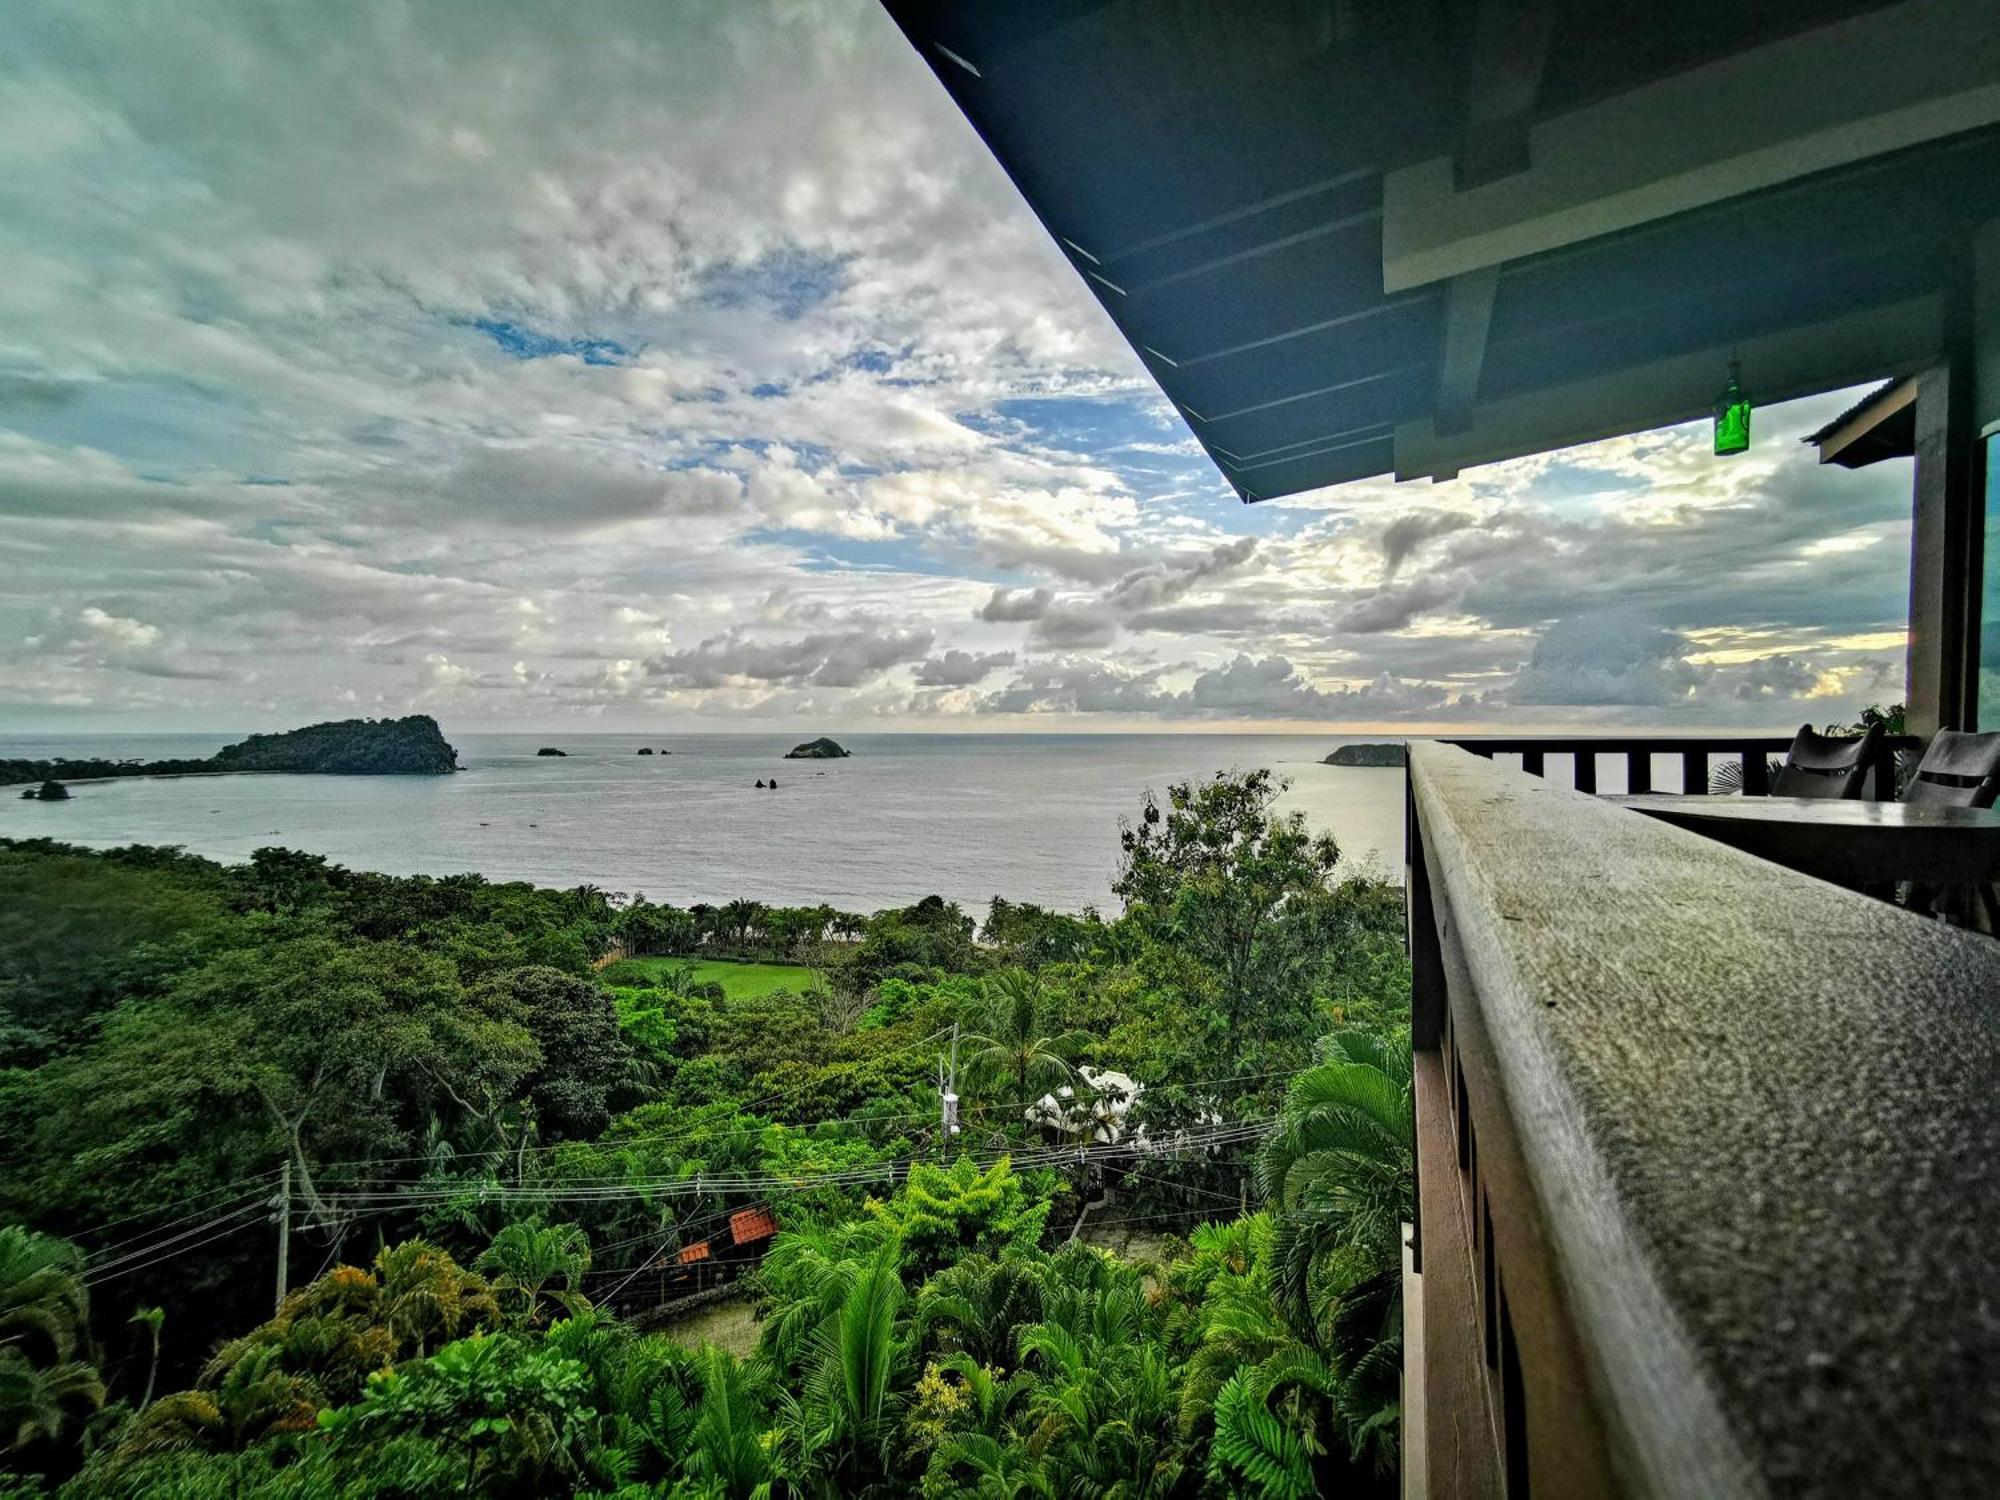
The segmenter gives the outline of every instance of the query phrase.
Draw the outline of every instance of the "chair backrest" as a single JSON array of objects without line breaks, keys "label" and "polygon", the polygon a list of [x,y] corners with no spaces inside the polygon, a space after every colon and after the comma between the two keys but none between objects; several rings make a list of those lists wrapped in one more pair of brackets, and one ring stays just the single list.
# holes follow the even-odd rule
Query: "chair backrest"
[{"label": "chair backrest", "polygon": [[1825,736],[1804,725],[1799,729],[1782,770],[1771,784],[1771,795],[1855,800],[1863,795],[1868,774],[1875,761],[1882,731],[1879,725],[1870,725],[1860,737]]},{"label": "chair backrest", "polygon": [[1993,806],[2000,795],[2000,732],[1979,734],[1940,730],[1926,749],[1914,776],[1902,794],[1904,802],[1922,805],[1945,805],[1984,808]]}]

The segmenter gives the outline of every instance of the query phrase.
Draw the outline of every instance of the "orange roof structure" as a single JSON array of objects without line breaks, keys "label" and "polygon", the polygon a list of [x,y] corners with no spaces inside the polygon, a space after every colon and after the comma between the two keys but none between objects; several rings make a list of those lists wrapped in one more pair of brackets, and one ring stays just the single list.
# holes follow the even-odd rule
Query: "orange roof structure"
[{"label": "orange roof structure", "polygon": [[679,1253],[677,1258],[680,1264],[689,1264],[711,1258],[711,1247],[705,1240],[684,1247]]},{"label": "orange roof structure", "polygon": [[769,1207],[761,1205],[732,1213],[729,1220],[732,1244],[739,1245],[772,1237],[779,1229]]}]

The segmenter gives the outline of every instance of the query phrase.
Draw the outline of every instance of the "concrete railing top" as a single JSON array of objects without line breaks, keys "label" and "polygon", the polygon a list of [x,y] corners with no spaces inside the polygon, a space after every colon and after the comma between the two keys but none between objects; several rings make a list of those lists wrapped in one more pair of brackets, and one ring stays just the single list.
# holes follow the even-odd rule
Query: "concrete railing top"
[{"label": "concrete railing top", "polygon": [[1618,1467],[1636,1493],[1703,1495],[1779,1493],[2000,1493],[2000,1279],[2000,942],[1948,928],[1443,744],[1412,742],[1409,780],[1431,882],[1469,973],[1476,1003]]}]

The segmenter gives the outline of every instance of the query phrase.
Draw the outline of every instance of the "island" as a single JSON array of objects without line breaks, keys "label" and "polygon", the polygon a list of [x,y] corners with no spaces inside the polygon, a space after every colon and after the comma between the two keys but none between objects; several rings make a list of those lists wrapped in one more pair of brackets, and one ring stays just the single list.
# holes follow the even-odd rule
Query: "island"
[{"label": "island", "polygon": [[1340,746],[1323,759],[1325,764],[1345,767],[1400,768],[1406,765],[1406,746],[1400,742],[1385,743],[1359,743]]},{"label": "island", "polygon": [[821,737],[794,747],[783,757],[787,759],[825,759],[848,758],[851,753],[829,737]]},{"label": "island", "polygon": [[637,755],[644,756],[651,756],[655,754],[654,750],[650,747],[642,747],[637,750]]},{"label": "island", "polygon": [[67,800],[71,799],[71,794],[61,782],[53,780],[44,780],[39,788],[31,788],[21,794],[23,800],[33,800],[47,802]]},{"label": "island", "polygon": [[535,752],[538,757],[545,757],[566,758],[567,752],[559,748],[551,747],[541,747]]},{"label": "island", "polygon": [[194,775],[261,772],[267,773],[367,775],[446,775],[458,770],[456,750],[443,738],[435,719],[423,714],[398,719],[355,719],[320,723],[285,732],[253,735],[209,757],[155,761],[121,760],[0,760],[0,784],[107,779],[128,776]]}]

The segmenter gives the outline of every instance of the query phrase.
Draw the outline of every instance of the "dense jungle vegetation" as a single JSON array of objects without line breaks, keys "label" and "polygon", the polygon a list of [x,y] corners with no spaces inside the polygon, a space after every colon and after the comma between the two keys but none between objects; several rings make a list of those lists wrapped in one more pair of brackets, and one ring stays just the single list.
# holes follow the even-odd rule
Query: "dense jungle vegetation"
[{"label": "dense jungle vegetation", "polygon": [[0,759],[0,785],[137,776],[249,773],[386,775],[391,774],[449,774],[457,769],[456,750],[444,740],[435,719],[424,714],[396,719],[358,719],[324,722],[285,732],[252,735],[207,757],[151,761],[92,759]]},{"label": "dense jungle vegetation", "polygon": [[[366,874],[278,848],[229,867],[157,847],[93,853],[43,841],[0,844],[0,1495],[1176,1496],[1394,1492],[1402,1223],[1410,1214],[1411,1095],[1399,890],[1343,868],[1334,845],[1272,809],[1278,787],[1258,771],[1172,787],[1121,830],[1118,915],[1066,915],[995,898],[983,922],[936,898],[870,916],[741,902],[682,910],[601,891]],[[706,1245],[758,1316],[747,1354],[677,1337],[671,1303],[690,1289],[680,1253]],[[720,957],[794,965],[793,987],[716,982]],[[289,1174],[289,1291],[277,1302],[280,1173]],[[744,1210],[768,1210],[776,1235],[736,1248]],[[948,1130],[937,1085],[955,1044],[957,1126]]]}]

